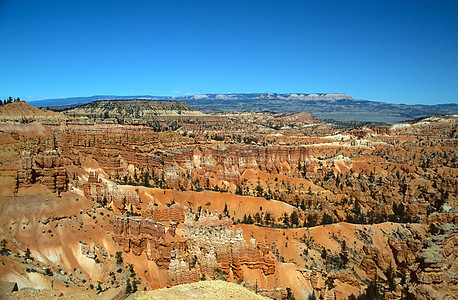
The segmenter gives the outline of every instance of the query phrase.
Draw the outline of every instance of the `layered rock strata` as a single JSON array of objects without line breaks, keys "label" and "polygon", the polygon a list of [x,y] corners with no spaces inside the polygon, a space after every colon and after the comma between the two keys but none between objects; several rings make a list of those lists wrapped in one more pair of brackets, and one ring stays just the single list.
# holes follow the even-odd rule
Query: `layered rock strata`
[{"label": "layered rock strata", "polygon": [[47,151],[41,152],[35,155],[31,155],[31,153],[27,151],[22,151],[20,161],[22,169],[17,172],[17,184],[18,188],[23,187],[27,187],[35,183],[40,183],[53,192],[63,192],[68,190],[68,176],[64,166],[60,157],[56,150],[51,151]]},{"label": "layered rock strata", "polygon": [[138,256],[145,252],[148,260],[155,261],[159,267],[168,268],[170,262],[172,249],[185,249],[185,240],[175,236],[176,224],[172,222],[169,223],[169,227],[167,229],[164,222],[155,222],[153,218],[130,217],[114,216],[113,229],[113,240],[126,252],[131,252]]},{"label": "layered rock strata", "polygon": [[[238,228],[235,235],[231,227],[232,223],[228,218],[219,219],[216,213],[210,213],[206,214],[202,212],[196,221],[194,214],[187,214],[183,227],[183,237],[186,237],[194,246],[191,252],[191,256],[197,257],[198,261],[207,261],[208,266],[208,258],[212,258],[214,252],[216,261],[211,264],[215,263],[221,270],[223,274],[233,273],[234,277],[239,279],[243,279],[242,265],[252,269],[260,269],[266,276],[275,273],[275,264],[272,256],[267,249],[262,249],[257,243],[255,239],[251,239],[248,243],[244,240],[242,228]],[[208,252],[211,256],[206,256]],[[198,259],[204,257],[207,259]]]},{"label": "layered rock strata", "polygon": [[103,183],[99,178],[97,172],[90,172],[88,177],[88,181],[84,183],[83,188],[85,197],[94,201],[101,203],[105,202],[105,204],[118,212],[122,213],[127,211],[132,213],[138,213],[141,211],[141,207],[140,198],[137,192],[133,191],[125,191],[117,187],[117,185],[111,185]]}]

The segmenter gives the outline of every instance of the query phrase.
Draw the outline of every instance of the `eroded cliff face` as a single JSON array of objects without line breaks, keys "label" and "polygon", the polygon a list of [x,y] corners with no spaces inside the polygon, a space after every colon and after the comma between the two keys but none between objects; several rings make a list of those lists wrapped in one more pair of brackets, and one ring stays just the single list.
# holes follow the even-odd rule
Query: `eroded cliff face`
[{"label": "eroded cliff face", "polygon": [[53,192],[59,193],[67,191],[69,179],[65,166],[66,165],[56,147],[54,138],[44,135],[40,135],[31,137],[26,133],[16,130],[8,133],[3,133],[3,137],[6,142],[3,146],[4,150],[4,154],[13,156],[6,162],[2,163],[0,171],[0,177],[5,178],[4,181],[10,181],[8,189],[4,192],[12,195],[17,194],[19,189],[29,187],[33,184],[41,184]]},{"label": "eroded cliff face", "polygon": [[150,131],[131,132],[129,130],[116,134],[110,134],[106,132],[93,132],[83,134],[79,132],[67,132],[58,143],[70,146],[65,148],[64,155],[76,163],[84,156],[91,155],[109,175],[113,179],[123,183],[136,182],[151,184],[161,182],[166,187],[190,189],[199,180],[199,188],[203,187],[210,177],[214,184],[222,180],[234,184],[240,184],[242,174],[249,170],[261,170],[271,173],[277,173],[293,175],[298,173],[296,167],[300,161],[305,162],[310,154],[308,149],[299,146],[291,147],[280,146],[236,145],[213,144],[208,141],[200,141],[193,139],[185,138],[167,133],[161,133],[157,134]]},{"label": "eroded cliff face", "polygon": [[424,244],[415,261],[411,264],[412,278],[412,284],[409,288],[409,294],[415,297],[423,298],[436,299],[440,298],[445,299],[451,299],[456,296],[458,290],[457,286],[458,280],[458,264],[457,260],[458,254],[458,226],[456,224],[446,223],[439,228],[439,235],[434,235],[424,240]]},{"label": "eroded cliff face", "polygon": [[244,280],[242,268],[244,266],[250,269],[255,269],[262,270],[263,274],[267,276],[275,273],[275,268],[274,259],[268,249],[263,248],[252,238],[247,242],[245,241],[242,228],[238,228],[234,234],[232,227],[232,222],[227,218],[218,219],[217,212],[205,214],[202,211],[198,218],[193,214],[187,214],[182,230],[184,237],[190,240],[193,247],[191,253],[191,257],[197,257],[198,261],[209,254],[211,258],[215,257],[215,261],[211,263],[212,268],[204,267],[211,272],[207,276],[214,279],[215,270],[216,266],[223,274],[233,277],[233,280]]},{"label": "eroded cliff face", "polygon": [[[227,218],[219,219],[217,214],[200,212],[200,214],[187,213],[184,221],[180,227],[181,234],[176,236],[177,223],[171,220],[167,223],[156,221],[152,218],[114,216],[113,229],[113,238],[120,247],[126,252],[130,252],[138,256],[145,252],[147,259],[155,262],[158,267],[168,270],[170,284],[174,285],[195,282],[205,278],[209,279],[224,278],[233,281],[245,281],[243,267],[262,271],[265,276],[275,274],[275,259],[268,249],[257,244],[253,238],[246,242],[241,228],[237,229],[235,235],[232,226],[232,221]],[[163,211],[161,215],[168,215],[173,218],[173,206],[169,211]]]},{"label": "eroded cliff face", "polygon": [[113,239],[126,253],[131,252],[138,257],[145,252],[147,260],[154,261],[159,268],[167,269],[171,261],[171,251],[174,249],[184,249],[187,241],[175,235],[176,223],[171,221],[166,229],[164,222],[156,222],[151,218],[129,217],[123,217],[115,216],[113,226]]}]

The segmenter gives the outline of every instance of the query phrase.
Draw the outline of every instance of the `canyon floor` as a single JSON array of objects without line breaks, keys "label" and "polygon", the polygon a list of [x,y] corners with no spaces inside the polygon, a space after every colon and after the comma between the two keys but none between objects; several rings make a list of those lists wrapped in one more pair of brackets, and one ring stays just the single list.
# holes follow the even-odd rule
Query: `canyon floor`
[{"label": "canyon floor", "polygon": [[173,299],[222,298],[255,299],[259,297],[278,299],[454,299],[458,293],[458,192],[458,116],[433,116],[391,125],[363,122],[320,122],[305,112],[293,114],[247,113],[202,114],[179,102],[121,101],[111,100],[59,112],[35,108],[24,102],[13,102],[0,107],[0,280],[16,283],[18,291],[1,291],[0,296],[8,299],[37,298]]}]

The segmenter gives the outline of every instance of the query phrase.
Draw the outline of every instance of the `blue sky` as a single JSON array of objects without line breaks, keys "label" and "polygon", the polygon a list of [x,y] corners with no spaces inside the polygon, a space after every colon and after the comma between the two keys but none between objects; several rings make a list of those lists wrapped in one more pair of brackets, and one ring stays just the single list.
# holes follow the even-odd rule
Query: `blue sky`
[{"label": "blue sky", "polygon": [[250,0],[240,1],[200,0],[128,1],[69,0],[51,1],[0,0],[0,98],[19,97],[24,100],[99,95],[178,95],[204,93],[287,92],[344,92],[359,99],[411,104],[458,103],[458,1],[328,1]]}]

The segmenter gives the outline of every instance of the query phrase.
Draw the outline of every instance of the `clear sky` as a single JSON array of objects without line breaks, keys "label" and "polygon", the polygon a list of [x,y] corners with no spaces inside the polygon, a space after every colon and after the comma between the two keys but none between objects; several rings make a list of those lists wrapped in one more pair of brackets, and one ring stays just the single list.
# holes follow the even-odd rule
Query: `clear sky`
[{"label": "clear sky", "polygon": [[119,0],[61,0],[57,1],[35,0],[0,0],[0,98],[19,97],[24,100],[99,95],[178,95],[204,93],[288,92],[332,92],[347,93],[355,98],[409,104],[458,103],[458,1],[386,0],[338,1],[242,0],[238,1],[224,0],[163,0],[159,1]]}]

